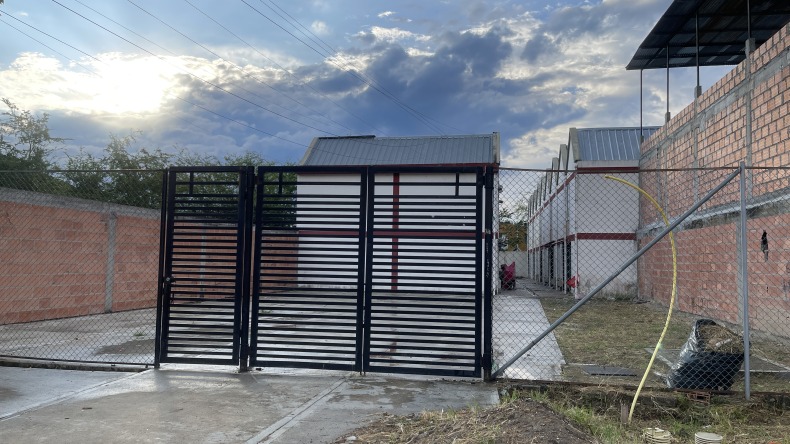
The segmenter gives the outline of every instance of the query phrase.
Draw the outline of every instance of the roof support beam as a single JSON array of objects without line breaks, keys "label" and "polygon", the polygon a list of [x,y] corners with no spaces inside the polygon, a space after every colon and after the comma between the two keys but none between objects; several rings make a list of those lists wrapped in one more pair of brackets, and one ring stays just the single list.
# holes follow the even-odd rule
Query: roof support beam
[{"label": "roof support beam", "polygon": [[667,59],[666,68],[666,106],[665,123],[667,123],[671,120],[671,116],[669,106],[670,82],[669,51],[669,46],[667,46],[666,59]]},{"label": "roof support beam", "polygon": [[644,142],[643,125],[643,73],[644,69],[640,69],[640,89],[639,87],[640,93],[640,146]]},{"label": "roof support beam", "polygon": [[700,59],[699,36],[699,17],[698,10],[695,14],[695,42],[696,48],[695,52],[696,56],[696,84],[694,94],[695,99],[701,96],[702,91],[700,81],[700,64],[699,57]]}]

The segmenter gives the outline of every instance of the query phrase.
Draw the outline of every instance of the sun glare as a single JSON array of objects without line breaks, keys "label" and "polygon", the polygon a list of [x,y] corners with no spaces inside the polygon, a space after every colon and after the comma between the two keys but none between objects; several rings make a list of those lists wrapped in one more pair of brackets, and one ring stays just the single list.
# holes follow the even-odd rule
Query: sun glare
[{"label": "sun glare", "polygon": [[[118,54],[103,54],[99,56],[100,62],[84,60],[64,66],[56,59],[35,53],[23,53],[13,62],[9,70],[0,70],[0,97],[8,97],[15,103],[23,108],[54,111],[60,110],[72,113],[95,115],[141,115],[158,113],[166,102],[173,99],[186,86],[179,83],[179,73],[183,72],[181,66],[185,64],[200,65],[196,60],[185,61],[175,57],[171,60]],[[205,70],[214,70],[210,62],[204,61]],[[192,66],[192,70],[200,70],[201,66]]]},{"label": "sun glare", "polygon": [[169,95],[169,90],[175,86],[174,76],[176,69],[158,59],[148,58],[127,59],[123,58],[116,58],[98,67],[99,79],[93,79],[93,85],[84,91],[91,97],[91,107],[98,113],[124,114],[129,113],[137,114],[158,112]]}]

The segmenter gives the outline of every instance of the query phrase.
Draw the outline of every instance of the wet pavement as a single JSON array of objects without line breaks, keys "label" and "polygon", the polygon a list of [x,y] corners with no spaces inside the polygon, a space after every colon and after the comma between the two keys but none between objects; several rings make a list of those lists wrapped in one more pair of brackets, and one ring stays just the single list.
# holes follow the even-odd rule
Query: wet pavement
[{"label": "wet pavement", "polygon": [[78,442],[83,443],[126,442],[223,443],[227,442],[272,443],[322,443],[348,436],[352,430],[374,420],[380,413],[405,414],[431,410],[454,409],[497,404],[498,397],[495,385],[474,379],[457,380],[387,375],[362,375],[336,372],[295,371],[279,373],[234,373],[231,367],[207,367],[199,368],[174,365],[138,373],[82,371],[0,367],[0,442]]},{"label": "wet pavement", "polygon": [[[166,364],[157,370],[128,363],[150,364],[153,360],[153,309],[2,326],[0,328],[0,363],[17,367],[0,367],[0,442],[187,442],[316,443],[331,442],[372,421],[381,413],[403,414],[497,404],[498,397],[495,385],[476,379],[447,379],[413,376],[377,374],[362,375],[343,372],[291,370],[239,373],[236,366],[197,366]],[[558,296],[519,281],[516,289],[493,296],[494,360],[500,365],[549,326],[538,298]],[[564,359],[552,334],[504,374],[508,378],[557,379]],[[89,371],[113,367],[116,371]],[[24,368],[29,365],[53,368]],[[97,361],[93,364],[73,361]]]}]

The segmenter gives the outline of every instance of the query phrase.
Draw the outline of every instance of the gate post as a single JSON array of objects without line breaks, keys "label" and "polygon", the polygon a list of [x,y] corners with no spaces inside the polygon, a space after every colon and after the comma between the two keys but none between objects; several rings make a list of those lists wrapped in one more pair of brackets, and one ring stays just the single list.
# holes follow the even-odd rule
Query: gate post
[{"label": "gate post", "polygon": [[155,337],[154,368],[160,368],[162,331],[162,319],[163,301],[166,296],[164,289],[165,282],[164,277],[165,269],[165,247],[166,229],[167,225],[166,223],[168,203],[168,182],[169,168],[162,171],[160,220],[160,231],[159,254],[157,285],[157,297],[156,314]]},{"label": "gate post", "polygon": [[249,359],[250,345],[249,328],[251,296],[251,266],[254,252],[252,251],[253,209],[253,201],[255,186],[255,178],[254,167],[248,166],[243,168],[244,176],[244,182],[240,184],[240,193],[244,202],[243,233],[243,261],[241,301],[242,317],[241,315],[240,339],[239,372],[247,372],[249,369],[248,365]]},{"label": "gate post", "polygon": [[493,283],[492,279],[493,231],[493,200],[494,172],[492,167],[486,167],[484,179],[485,184],[484,197],[484,242],[483,283],[483,351],[482,362],[483,378],[487,381],[491,380],[492,362],[492,287]]}]

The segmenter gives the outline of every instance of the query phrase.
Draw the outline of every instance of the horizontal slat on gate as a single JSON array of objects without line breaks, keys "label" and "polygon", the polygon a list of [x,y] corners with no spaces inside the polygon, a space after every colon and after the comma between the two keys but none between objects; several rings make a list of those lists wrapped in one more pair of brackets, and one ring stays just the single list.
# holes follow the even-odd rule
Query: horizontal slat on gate
[{"label": "horizontal slat on gate", "polygon": [[366,336],[367,370],[406,373],[469,376],[479,376],[479,343],[480,253],[478,246],[480,234],[479,185],[476,174],[447,175],[439,172],[433,180],[429,175],[402,173],[396,176],[388,172],[375,179],[373,211],[369,218],[370,261],[368,267],[370,286],[368,300],[369,329]]},{"label": "horizontal slat on gate", "polygon": [[238,358],[239,343],[237,326],[240,322],[240,281],[243,257],[238,253],[242,242],[244,204],[240,186],[244,182],[242,169],[198,169],[191,171],[174,167],[169,173],[168,238],[166,269],[169,285],[165,308],[163,352],[163,362],[204,363],[235,363]]},{"label": "horizontal slat on gate", "polygon": [[361,174],[325,175],[297,178],[296,169],[292,172],[282,168],[271,173],[262,167],[259,172],[256,244],[256,280],[253,299],[255,305],[253,311],[252,366],[322,368],[352,370],[356,364],[359,293],[357,289],[360,263],[360,245],[364,230],[359,229],[362,218]]}]

